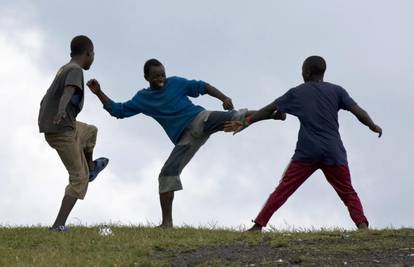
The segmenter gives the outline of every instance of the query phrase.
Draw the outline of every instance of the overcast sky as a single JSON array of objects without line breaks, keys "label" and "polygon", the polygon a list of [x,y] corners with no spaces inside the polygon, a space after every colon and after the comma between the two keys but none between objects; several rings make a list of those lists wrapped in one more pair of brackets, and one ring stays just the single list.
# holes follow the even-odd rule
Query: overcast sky
[{"label": "overcast sky", "polygon": [[[385,131],[380,139],[348,112],[341,111],[339,116],[341,137],[348,152],[348,159],[354,186],[360,197],[372,228],[414,226],[413,200],[414,176],[412,172],[414,95],[414,38],[412,34],[414,2],[410,1],[283,1],[189,1],[96,1],[40,1],[0,0],[0,120],[4,123],[0,132],[0,225],[50,225],[56,216],[68,177],[66,170],[55,152],[38,132],[37,119],[39,104],[59,67],[69,61],[69,42],[75,35],[84,34],[89,36],[95,44],[95,61],[90,70],[84,72],[85,80],[97,77],[108,96],[117,101],[126,101],[147,84],[141,71],[144,61],[155,56],[165,64],[167,75],[203,80],[215,86],[232,98],[236,108],[257,109],[269,103],[289,89],[301,83],[301,64],[306,57],[315,54],[323,56],[328,63],[325,80],[342,85]],[[290,116],[285,122],[269,121],[259,123],[236,136],[220,133],[214,134],[185,169],[181,176],[184,189],[176,194],[173,217],[176,225],[236,227],[249,226],[278,182],[294,151],[299,125],[297,118]],[[152,119],[143,115],[121,120],[109,116],[95,97],[87,90],[84,109],[77,119],[97,126],[99,130],[95,156],[110,157],[110,165],[90,187],[85,200],[78,202],[69,218],[68,223],[88,225],[103,223],[142,224],[158,224],[161,218],[158,197],[158,175],[173,146],[160,126]],[[269,223],[279,229],[335,227],[354,229],[353,224],[344,205],[319,170],[307,180],[272,218]],[[206,95],[192,100],[210,110],[221,110],[221,102]]]}]

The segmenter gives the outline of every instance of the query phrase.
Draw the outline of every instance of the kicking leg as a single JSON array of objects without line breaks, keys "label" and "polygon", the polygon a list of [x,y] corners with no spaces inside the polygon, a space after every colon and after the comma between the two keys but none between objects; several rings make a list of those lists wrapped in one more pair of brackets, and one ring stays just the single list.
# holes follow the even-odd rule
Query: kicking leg
[{"label": "kicking leg", "polygon": [[247,111],[247,109],[244,109],[239,111],[232,110],[234,111],[211,111],[207,119],[204,123],[203,131],[205,135],[210,135],[220,131],[224,131],[224,125],[227,121],[240,120],[245,116],[252,113],[252,112]]},{"label": "kicking leg", "polygon": [[97,135],[97,128],[93,125],[89,125],[85,123],[77,121],[76,125],[78,133],[78,137],[80,141],[80,144],[83,150],[88,166],[89,170],[94,170],[95,166],[95,164],[93,160],[93,151],[96,143]]},{"label": "kicking leg", "polygon": [[94,181],[100,172],[108,165],[109,159],[103,157],[93,160],[93,151],[96,143],[97,133],[97,128],[93,125],[89,125],[85,123],[78,121],[76,125],[77,128],[79,141],[85,157],[88,166],[89,172],[89,182]]}]

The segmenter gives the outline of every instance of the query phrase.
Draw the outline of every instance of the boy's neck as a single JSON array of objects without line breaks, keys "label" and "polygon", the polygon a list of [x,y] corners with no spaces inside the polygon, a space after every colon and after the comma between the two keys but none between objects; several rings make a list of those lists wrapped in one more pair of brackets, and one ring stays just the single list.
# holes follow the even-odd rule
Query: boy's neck
[{"label": "boy's neck", "polygon": [[74,63],[80,66],[81,67],[83,66],[83,62],[81,58],[77,57],[72,57],[70,61],[70,63]]},{"label": "boy's neck", "polygon": [[323,82],[323,76],[312,76],[306,81],[309,82]]}]

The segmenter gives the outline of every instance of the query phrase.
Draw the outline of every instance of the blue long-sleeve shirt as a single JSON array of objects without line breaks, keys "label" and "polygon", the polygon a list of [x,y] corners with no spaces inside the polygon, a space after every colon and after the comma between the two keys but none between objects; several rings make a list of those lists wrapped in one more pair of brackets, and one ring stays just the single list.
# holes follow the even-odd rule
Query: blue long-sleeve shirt
[{"label": "blue long-sleeve shirt", "polygon": [[172,142],[177,144],[183,131],[187,126],[204,108],[193,104],[188,97],[196,97],[205,94],[206,83],[202,81],[190,80],[179,77],[168,77],[163,88],[159,89],[146,88],[138,91],[134,97],[130,100],[122,103],[118,103],[111,101],[103,107],[112,115],[117,118],[126,118],[137,114],[142,113],[155,119],[163,128]]}]

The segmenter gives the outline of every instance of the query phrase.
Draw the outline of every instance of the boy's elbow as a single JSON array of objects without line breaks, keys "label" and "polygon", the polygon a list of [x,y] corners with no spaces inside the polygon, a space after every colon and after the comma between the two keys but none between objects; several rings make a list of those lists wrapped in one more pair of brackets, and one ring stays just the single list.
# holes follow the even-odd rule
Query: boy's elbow
[{"label": "boy's elbow", "polygon": [[359,118],[360,117],[366,112],[358,105],[356,104],[350,108],[349,111],[354,115]]}]

